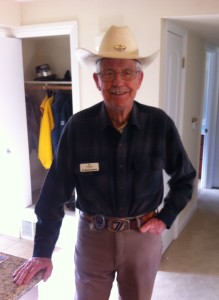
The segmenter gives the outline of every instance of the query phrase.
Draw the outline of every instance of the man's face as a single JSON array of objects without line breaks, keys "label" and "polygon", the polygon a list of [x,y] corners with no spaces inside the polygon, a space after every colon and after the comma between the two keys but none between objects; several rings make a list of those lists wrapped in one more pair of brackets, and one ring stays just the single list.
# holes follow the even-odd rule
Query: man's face
[{"label": "man's face", "polygon": [[100,68],[98,72],[93,74],[93,75],[97,88],[101,91],[106,107],[114,111],[122,111],[127,108],[131,108],[136,95],[138,89],[140,88],[143,77],[143,72],[137,70],[136,65],[136,61],[127,59],[107,59],[109,58],[100,60]]}]

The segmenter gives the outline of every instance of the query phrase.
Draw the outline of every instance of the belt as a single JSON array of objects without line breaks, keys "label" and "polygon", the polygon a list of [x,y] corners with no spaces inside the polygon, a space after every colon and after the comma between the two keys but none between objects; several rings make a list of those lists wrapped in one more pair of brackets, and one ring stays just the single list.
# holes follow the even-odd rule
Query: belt
[{"label": "belt", "polygon": [[146,214],[134,217],[123,218],[111,217],[106,217],[102,215],[90,215],[84,212],[80,211],[80,214],[81,218],[90,221],[90,229],[93,230],[100,230],[107,229],[111,231],[118,232],[128,230],[136,230],[138,229],[145,223],[150,219],[156,216],[156,212],[155,210]]}]

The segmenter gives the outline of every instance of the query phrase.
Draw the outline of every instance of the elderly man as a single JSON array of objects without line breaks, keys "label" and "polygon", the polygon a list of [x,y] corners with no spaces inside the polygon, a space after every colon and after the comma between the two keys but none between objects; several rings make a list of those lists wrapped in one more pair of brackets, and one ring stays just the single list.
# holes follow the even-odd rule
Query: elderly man
[{"label": "elderly man", "polygon": [[[113,26],[106,32],[97,55],[84,49],[78,49],[76,53],[80,62],[88,66],[96,66],[96,71],[93,76],[96,85],[103,97],[103,101],[74,115],[66,126],[36,207],[37,222],[33,257],[18,269],[14,275],[14,281],[18,284],[26,283],[41,269],[45,269],[44,280],[50,276],[52,269],[51,257],[56,243],[64,214],[63,204],[69,199],[74,188],[77,192],[76,206],[80,211],[80,218],[78,226],[78,236],[75,251],[76,281],[76,300],[109,300],[112,284],[116,275],[120,299],[125,300],[150,300],[154,282],[160,262],[162,250],[161,234],[166,228],[170,228],[176,217],[191,198],[194,180],[196,173],[187,156],[173,121],[160,109],[143,105],[134,100],[143,79],[143,68],[150,64],[156,55],[140,58],[135,40],[129,28]],[[164,207],[158,212],[158,208],[163,200],[163,169],[170,176],[168,193],[164,199]]]}]

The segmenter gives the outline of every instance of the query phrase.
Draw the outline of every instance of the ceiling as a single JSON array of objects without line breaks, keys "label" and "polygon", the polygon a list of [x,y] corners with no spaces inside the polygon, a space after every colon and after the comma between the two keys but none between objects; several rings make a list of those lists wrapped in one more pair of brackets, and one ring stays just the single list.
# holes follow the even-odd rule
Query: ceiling
[{"label": "ceiling", "polygon": [[195,34],[200,37],[217,46],[219,46],[219,15],[204,15],[202,16],[194,16],[176,17],[170,18],[168,19],[172,20],[186,29],[187,29]]}]

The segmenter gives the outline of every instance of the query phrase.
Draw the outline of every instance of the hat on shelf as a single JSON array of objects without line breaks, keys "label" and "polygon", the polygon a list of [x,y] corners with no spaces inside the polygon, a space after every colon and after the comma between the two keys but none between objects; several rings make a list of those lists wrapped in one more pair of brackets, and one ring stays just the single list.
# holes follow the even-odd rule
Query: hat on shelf
[{"label": "hat on shelf", "polygon": [[43,65],[39,65],[35,67],[35,69],[37,76],[35,79],[35,80],[44,81],[54,80],[56,79],[56,75],[52,73],[51,69],[50,68],[49,64],[41,64]]},{"label": "hat on shelf", "polygon": [[82,64],[90,67],[94,67],[97,61],[103,58],[128,59],[133,59],[138,61],[141,63],[142,67],[146,67],[153,62],[153,60],[158,56],[158,51],[153,54],[149,56],[140,56],[137,44],[133,34],[128,26],[119,27],[112,25],[108,30],[104,36],[100,45],[98,53],[94,53],[90,51],[83,48],[79,48],[74,51],[78,60]]}]

